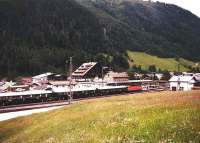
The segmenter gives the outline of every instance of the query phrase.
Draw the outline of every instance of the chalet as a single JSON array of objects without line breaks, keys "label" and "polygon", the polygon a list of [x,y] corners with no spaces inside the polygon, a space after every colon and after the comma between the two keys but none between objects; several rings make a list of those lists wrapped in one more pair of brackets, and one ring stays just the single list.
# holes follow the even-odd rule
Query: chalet
[{"label": "chalet", "polygon": [[195,77],[195,75],[190,74],[186,74],[184,75],[172,76],[170,80],[169,79],[170,86],[170,90],[175,91],[181,90],[184,91],[188,91],[193,89],[195,84],[198,82]]},{"label": "chalet", "polygon": [[101,74],[101,68],[97,62],[91,62],[87,63],[84,63],[77,69],[72,73],[72,78],[76,80],[87,79],[92,79],[96,77],[96,76],[100,76]]},{"label": "chalet", "polygon": [[105,75],[103,80],[109,82],[117,82],[128,81],[129,79],[129,77],[127,73],[125,72],[120,72],[122,73],[110,71]]}]

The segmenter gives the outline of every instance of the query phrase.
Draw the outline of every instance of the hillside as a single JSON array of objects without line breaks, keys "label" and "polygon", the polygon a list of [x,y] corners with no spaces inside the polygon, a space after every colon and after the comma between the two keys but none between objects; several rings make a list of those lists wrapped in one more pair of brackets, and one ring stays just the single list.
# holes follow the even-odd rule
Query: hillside
[{"label": "hillside", "polygon": [[174,71],[178,71],[178,67],[179,65],[179,70],[184,72],[185,71],[189,71],[189,67],[191,67],[195,65],[195,63],[187,60],[181,59],[177,60],[176,58],[162,58],[155,56],[150,55],[143,52],[133,52],[129,51],[127,52],[128,56],[128,59],[130,67],[133,66],[142,66],[140,67],[144,70],[146,70],[150,67],[149,66],[155,65],[158,68],[164,71],[165,70]]},{"label": "hillside", "polygon": [[[200,27],[200,19],[191,13],[174,5],[158,3],[129,0],[54,0],[0,0],[0,77],[13,77],[21,75],[31,75],[46,71],[65,72],[66,67],[65,62],[69,56],[73,56],[76,66],[85,61],[89,61],[94,60],[99,61],[103,64],[117,65],[115,69],[128,69],[128,62],[124,56],[127,50],[136,51],[142,51],[149,54],[161,57],[174,58],[178,57],[194,61],[200,61]],[[102,56],[103,53],[112,57],[111,61]]]},{"label": "hillside", "polygon": [[154,143],[163,142],[187,142],[198,143],[200,140],[199,131],[200,133],[200,98],[199,91],[193,91],[189,92],[171,92],[149,93],[136,94],[124,96],[118,96],[77,102],[69,106],[57,110],[14,119],[7,121],[0,122],[0,142],[5,143],[63,143],[75,143],[79,142],[90,143],[96,143],[109,142],[113,143],[120,142],[129,142],[127,143],[136,142]]}]

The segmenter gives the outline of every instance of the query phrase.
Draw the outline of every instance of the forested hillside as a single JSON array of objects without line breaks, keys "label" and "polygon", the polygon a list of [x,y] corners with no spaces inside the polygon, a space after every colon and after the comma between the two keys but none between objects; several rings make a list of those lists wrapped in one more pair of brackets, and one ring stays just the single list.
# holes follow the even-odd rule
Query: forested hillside
[{"label": "forested hillside", "polygon": [[83,62],[92,60],[101,61],[102,64],[110,64],[116,69],[129,69],[127,50],[134,51],[142,51],[148,54],[164,57],[175,58],[179,57],[194,61],[200,61],[200,19],[191,13],[176,6],[167,4],[129,0],[39,0],[0,0],[0,77],[15,77],[21,75],[31,75],[46,71],[63,72],[66,68],[65,62],[69,56],[73,56],[74,64],[78,65]]}]

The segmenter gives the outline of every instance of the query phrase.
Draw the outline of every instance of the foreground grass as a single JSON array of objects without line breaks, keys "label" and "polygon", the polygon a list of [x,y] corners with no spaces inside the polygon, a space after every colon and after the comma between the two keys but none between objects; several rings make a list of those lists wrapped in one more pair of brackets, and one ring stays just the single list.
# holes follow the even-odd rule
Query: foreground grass
[{"label": "foreground grass", "polygon": [[126,96],[118,96],[101,99],[97,99],[79,102],[67,107],[45,113],[35,114],[31,116],[17,118],[8,121],[0,122],[0,142],[5,143],[29,143],[33,142],[38,143],[66,143],[89,142],[93,143],[103,142],[107,143],[126,142],[134,143],[135,142],[149,142],[154,143],[158,142],[163,143],[167,142],[171,143],[175,142],[186,143],[192,142],[196,143],[200,143],[200,91],[193,91],[191,92],[172,92],[150,93],[137,94]]},{"label": "foreground grass", "polygon": [[187,67],[196,65],[195,64],[195,63],[181,58],[178,62],[175,58],[158,58],[160,57],[150,55],[143,52],[137,52],[127,51],[127,52],[129,59],[129,64],[130,66],[135,65],[141,65],[143,69],[149,69],[147,68],[151,65],[154,65],[159,68],[163,70],[173,71],[177,71],[178,69],[178,64],[180,64],[180,71],[188,71],[189,69]]}]

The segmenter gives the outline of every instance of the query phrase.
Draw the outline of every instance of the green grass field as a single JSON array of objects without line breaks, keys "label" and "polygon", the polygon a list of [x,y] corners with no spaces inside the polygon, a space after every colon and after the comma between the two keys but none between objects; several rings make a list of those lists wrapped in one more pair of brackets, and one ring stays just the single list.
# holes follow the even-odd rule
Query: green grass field
[{"label": "green grass field", "polygon": [[177,71],[178,69],[178,63],[180,63],[180,71],[186,71],[190,70],[186,67],[190,66],[194,66],[195,64],[194,62],[180,58],[179,61],[176,61],[175,58],[162,58],[155,56],[150,55],[143,52],[137,52],[127,51],[127,52],[129,59],[129,64],[130,66],[135,65],[141,65],[143,69],[147,69],[150,65],[154,65],[159,68],[163,70],[173,71]]},{"label": "green grass field", "polygon": [[95,99],[77,102],[69,106],[49,112],[36,114],[30,116],[18,118],[6,121],[0,122],[0,142],[3,143],[84,143],[144,143],[200,143],[200,91],[192,91],[190,92],[171,92],[149,93],[144,93],[122,96],[116,96],[99,99]]}]

